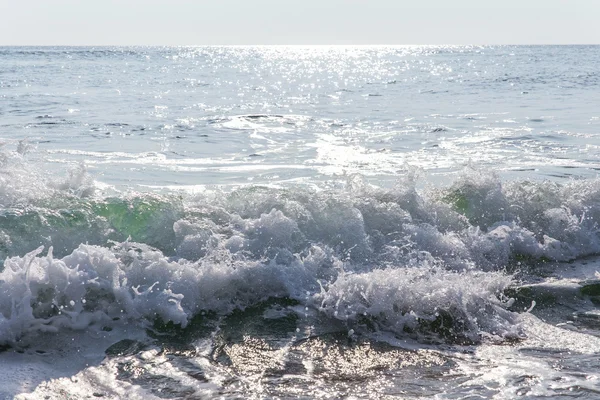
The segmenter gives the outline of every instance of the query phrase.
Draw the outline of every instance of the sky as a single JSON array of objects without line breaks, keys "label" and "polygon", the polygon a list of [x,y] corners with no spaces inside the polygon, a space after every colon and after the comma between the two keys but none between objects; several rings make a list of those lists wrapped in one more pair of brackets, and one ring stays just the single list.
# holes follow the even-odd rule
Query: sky
[{"label": "sky", "polygon": [[8,0],[0,0],[0,45],[212,45],[277,44],[283,45],[372,44],[414,45],[419,44],[600,44],[600,0],[308,0]]}]

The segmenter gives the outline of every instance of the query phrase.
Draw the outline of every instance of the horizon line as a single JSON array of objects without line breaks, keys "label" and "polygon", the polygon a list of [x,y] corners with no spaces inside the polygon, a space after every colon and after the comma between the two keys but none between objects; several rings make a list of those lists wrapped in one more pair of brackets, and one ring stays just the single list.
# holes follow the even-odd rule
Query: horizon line
[{"label": "horizon line", "polygon": [[598,46],[600,43],[495,43],[443,44],[4,44],[0,43],[0,47],[437,47],[441,46],[452,47],[459,47],[470,46],[477,47],[500,46]]}]

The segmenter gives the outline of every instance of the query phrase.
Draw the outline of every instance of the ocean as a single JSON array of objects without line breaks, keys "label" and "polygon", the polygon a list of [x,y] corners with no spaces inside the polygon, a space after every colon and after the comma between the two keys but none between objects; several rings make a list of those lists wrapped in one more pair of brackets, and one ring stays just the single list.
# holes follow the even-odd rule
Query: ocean
[{"label": "ocean", "polygon": [[600,46],[207,46],[203,47],[0,47],[0,398],[13,399],[316,399],[422,399],[599,398],[600,386]]}]

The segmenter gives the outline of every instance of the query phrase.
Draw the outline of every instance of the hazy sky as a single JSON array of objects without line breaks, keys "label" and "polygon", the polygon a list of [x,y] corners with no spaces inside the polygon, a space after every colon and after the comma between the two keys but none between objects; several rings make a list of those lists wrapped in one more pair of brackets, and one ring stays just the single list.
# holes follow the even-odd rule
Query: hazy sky
[{"label": "hazy sky", "polygon": [[0,45],[135,45],[256,44],[538,44],[600,43],[600,0],[307,0],[33,0],[0,0]]}]

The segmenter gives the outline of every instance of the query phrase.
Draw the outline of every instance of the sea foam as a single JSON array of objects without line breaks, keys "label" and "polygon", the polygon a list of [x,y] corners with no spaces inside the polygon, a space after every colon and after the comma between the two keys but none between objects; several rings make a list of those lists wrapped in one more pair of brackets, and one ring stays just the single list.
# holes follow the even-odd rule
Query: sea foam
[{"label": "sea foam", "polygon": [[[127,321],[149,326],[158,320],[185,327],[194,316],[208,311],[223,315],[274,297],[289,297],[331,319],[342,321],[355,329],[386,330],[401,335],[439,334],[443,337],[477,340],[483,337],[520,337],[518,315],[505,310],[512,302],[503,292],[515,282],[511,272],[551,260],[564,261],[596,253],[600,250],[597,225],[600,217],[599,180],[571,181],[560,185],[552,182],[502,182],[496,175],[468,167],[448,189],[417,190],[418,173],[399,177],[396,187],[384,188],[371,185],[358,175],[349,176],[343,188],[317,190],[304,187],[276,188],[249,186],[226,190],[218,188],[195,195],[181,193],[159,194],[136,192],[108,195],[90,190],[91,181],[84,168],[79,166],[61,185],[42,173],[32,172],[15,154],[5,157],[2,172],[0,250],[7,257],[0,278],[0,342],[13,343],[28,332],[68,329],[103,329]],[[30,181],[22,181],[23,174],[30,174]]]}]

